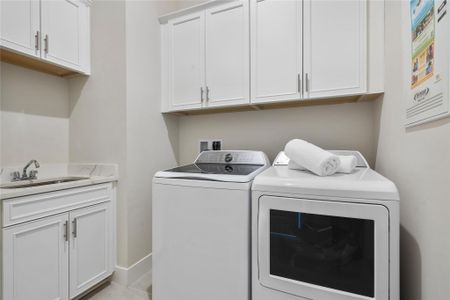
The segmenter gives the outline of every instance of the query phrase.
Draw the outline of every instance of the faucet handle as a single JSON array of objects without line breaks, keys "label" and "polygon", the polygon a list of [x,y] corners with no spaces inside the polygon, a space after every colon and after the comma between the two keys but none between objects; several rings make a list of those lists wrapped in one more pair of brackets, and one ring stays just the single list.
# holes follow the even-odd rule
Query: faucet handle
[{"label": "faucet handle", "polygon": [[37,179],[37,175],[38,171],[36,170],[31,170],[29,176],[30,181],[32,179]]},{"label": "faucet handle", "polygon": [[15,171],[11,173],[12,179],[12,181],[16,181],[20,180],[20,173],[19,171]]}]

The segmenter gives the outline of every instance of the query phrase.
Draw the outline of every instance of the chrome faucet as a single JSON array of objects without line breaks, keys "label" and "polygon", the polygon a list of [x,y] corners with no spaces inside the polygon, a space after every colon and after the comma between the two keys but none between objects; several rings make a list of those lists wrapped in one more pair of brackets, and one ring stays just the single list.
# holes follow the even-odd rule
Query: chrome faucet
[{"label": "chrome faucet", "polygon": [[34,160],[29,161],[23,169],[21,177],[20,174],[18,171],[12,173],[13,178],[12,181],[29,180],[37,179],[37,175],[38,171],[36,170],[31,170],[28,175],[27,172],[27,170],[33,163],[36,169],[37,168],[41,167],[38,161],[33,159]]}]

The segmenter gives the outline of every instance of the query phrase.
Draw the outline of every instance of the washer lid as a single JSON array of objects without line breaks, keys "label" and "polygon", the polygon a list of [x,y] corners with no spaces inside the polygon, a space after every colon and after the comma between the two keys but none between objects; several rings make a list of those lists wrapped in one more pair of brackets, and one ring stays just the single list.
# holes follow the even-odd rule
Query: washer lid
[{"label": "washer lid", "polygon": [[399,196],[398,191],[394,183],[373,170],[369,168],[358,168],[351,174],[347,174],[337,173],[331,176],[321,177],[306,171],[291,170],[286,166],[274,166],[266,170],[260,174],[253,180],[252,191],[266,192],[272,195],[277,193],[286,194],[292,194],[322,196],[342,198],[352,198],[382,200],[399,200]]}]

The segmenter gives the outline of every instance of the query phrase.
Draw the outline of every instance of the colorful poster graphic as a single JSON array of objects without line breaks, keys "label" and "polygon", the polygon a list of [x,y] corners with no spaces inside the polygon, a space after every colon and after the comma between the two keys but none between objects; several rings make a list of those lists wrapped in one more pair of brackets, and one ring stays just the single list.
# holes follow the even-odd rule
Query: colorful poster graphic
[{"label": "colorful poster graphic", "polygon": [[412,37],[412,68],[411,89],[413,89],[433,76],[434,72],[435,36],[435,23],[434,0],[410,0],[411,29]]}]

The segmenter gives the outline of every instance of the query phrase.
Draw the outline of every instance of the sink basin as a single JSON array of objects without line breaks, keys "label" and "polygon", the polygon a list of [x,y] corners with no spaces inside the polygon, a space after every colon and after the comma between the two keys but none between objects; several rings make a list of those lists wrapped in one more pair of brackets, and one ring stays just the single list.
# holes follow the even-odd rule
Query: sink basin
[{"label": "sink basin", "polygon": [[56,184],[61,183],[70,182],[89,179],[89,177],[61,177],[57,178],[40,180],[26,181],[21,182],[21,181],[3,184],[1,185],[0,186],[1,189],[8,189],[23,188],[41,186]]}]

